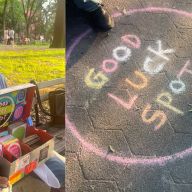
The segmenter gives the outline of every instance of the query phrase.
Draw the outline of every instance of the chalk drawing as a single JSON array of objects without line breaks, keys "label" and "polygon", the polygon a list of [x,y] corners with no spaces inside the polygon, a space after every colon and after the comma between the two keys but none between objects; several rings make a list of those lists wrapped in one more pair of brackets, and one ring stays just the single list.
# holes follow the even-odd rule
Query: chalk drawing
[{"label": "chalk drawing", "polygon": [[95,89],[101,89],[105,83],[107,83],[109,81],[108,77],[107,77],[101,72],[97,72],[99,73],[95,74],[95,70],[93,67],[89,72],[85,78],[85,83],[86,83],[88,87]]},{"label": "chalk drawing", "polygon": [[120,62],[124,62],[128,61],[131,56],[131,51],[128,47],[124,46],[122,46],[115,48],[113,51],[113,56],[116,60]]},{"label": "chalk drawing", "polygon": [[155,50],[150,46],[146,49],[154,54],[156,55],[154,56],[158,56],[167,61],[169,61],[169,58],[165,55],[168,54],[176,52],[172,49],[168,49],[164,50],[162,48],[162,43],[159,39],[157,42],[158,47],[156,52],[156,50]]},{"label": "chalk drawing", "polygon": [[171,105],[172,103],[172,99],[173,101],[171,94],[167,92],[163,92],[165,93],[161,93],[160,96],[159,94],[156,100],[156,102],[173,111],[178,114],[183,115],[184,115],[184,112]]},{"label": "chalk drawing", "polygon": [[135,75],[141,79],[141,83],[137,84],[132,82],[132,81],[127,78],[126,79],[125,81],[130,85],[135,88],[138,89],[142,89],[146,87],[147,87],[148,81],[147,77],[142,73],[138,71],[133,72],[135,73]]},{"label": "chalk drawing", "polygon": [[184,82],[179,79],[178,80],[174,80],[170,82],[169,86],[173,93],[178,94],[180,94],[186,90],[186,87]]},{"label": "chalk drawing", "polygon": [[124,43],[126,43],[128,47],[138,49],[141,47],[141,41],[139,37],[135,35],[133,35],[127,34],[129,35],[122,36],[121,39]]},{"label": "chalk drawing", "polygon": [[126,165],[138,165],[149,166],[147,165],[154,166],[164,166],[168,163],[174,162],[174,161],[179,159],[183,159],[187,157],[192,154],[192,147],[172,155],[155,157],[143,157],[145,156],[138,158],[140,157],[126,157],[118,156],[111,154],[95,145],[91,144],[91,143],[86,141],[81,135],[78,131],[76,126],[75,125],[75,124],[70,121],[68,116],[66,114],[65,118],[66,126],[71,132],[76,139],[77,137],[77,139],[87,151],[93,153],[102,158],[119,164]]},{"label": "chalk drawing", "polygon": [[67,55],[66,53],[67,62],[67,64],[72,53],[77,46],[83,38],[90,34],[92,31],[92,29],[90,28],[88,29],[75,39],[69,48],[68,50],[67,48]]},{"label": "chalk drawing", "polygon": [[[162,7],[146,7],[148,8],[135,9],[131,9],[126,11],[126,15],[132,15],[138,13],[168,13],[178,15],[185,17],[187,17],[192,18],[192,13],[187,12],[182,10],[175,9]],[[111,15],[114,15],[114,17],[122,17],[123,15],[122,13],[118,12],[115,13]]]},{"label": "chalk drawing", "polygon": [[104,60],[102,66],[102,70],[107,73],[111,73],[117,70],[118,66],[118,64],[115,60],[111,59],[107,59],[109,60]]},{"label": "chalk drawing", "polygon": [[[73,122],[71,122],[66,111],[66,126],[71,132],[74,137],[77,138],[82,145],[86,150],[95,154],[100,157],[113,162],[124,165],[140,165],[147,166],[145,165],[156,166],[164,166],[168,163],[174,162],[176,160],[183,159],[191,155],[192,153],[192,147],[189,148],[180,152],[175,153],[171,155],[166,156],[150,157],[130,157],[132,158],[127,157],[117,156],[112,154],[108,154],[108,151],[106,151],[100,148],[99,147],[88,142],[81,136],[77,129],[77,128]],[[127,15],[132,15],[138,13],[168,13],[190,18],[192,19],[192,13],[188,13],[188,12],[175,9],[158,7],[147,7],[149,8],[133,9],[127,11]],[[183,112],[172,106],[171,105],[172,101],[172,97],[169,93],[165,93],[158,96],[160,97],[156,99],[159,100],[164,105],[166,103],[171,110],[176,109],[177,114],[178,112],[183,113]],[[123,14],[121,13],[115,13],[114,16],[119,17],[123,16]],[[168,102],[162,100],[163,94],[168,100]]]},{"label": "chalk drawing", "polygon": [[143,67],[145,72],[150,73],[148,74],[153,75],[157,74],[163,70],[164,66],[166,63],[164,63],[156,64],[150,57],[146,57],[145,62],[144,60],[144,65]]},{"label": "chalk drawing", "polygon": [[117,18],[123,15],[122,13],[118,12],[115,13],[114,14],[113,12],[112,17]]},{"label": "chalk drawing", "polygon": [[159,111],[159,110],[154,112],[152,116],[149,118],[147,118],[149,112],[151,112],[151,106],[152,105],[148,104],[147,105],[143,112],[141,116],[144,123],[145,122],[146,124],[150,124],[159,119],[160,121],[154,128],[155,131],[159,129],[164,125],[167,120],[167,116],[166,115],[163,111]]},{"label": "chalk drawing", "polygon": [[110,93],[108,93],[108,96],[114,100],[117,104],[121,105],[125,108],[129,110],[133,107],[134,104],[138,97],[138,95],[134,95],[132,98],[131,96],[128,102],[126,102],[122,100],[116,96]]},{"label": "chalk drawing", "polygon": [[[162,43],[159,39],[156,43],[157,43],[157,47],[158,45],[157,51],[155,50],[150,46],[146,49],[155,55],[155,59],[148,56],[146,58],[144,62],[144,66],[143,67],[146,72],[152,75],[156,74],[162,71],[164,67],[164,66],[169,59],[166,54],[169,54],[174,52],[174,50],[173,49],[169,49],[163,50],[162,47]],[[154,60],[158,59],[159,58],[163,59],[164,62],[160,63],[158,63]]]},{"label": "chalk drawing", "polygon": [[179,78],[181,78],[184,73],[188,73],[192,75],[192,70],[189,70],[188,67],[189,67],[191,63],[190,64],[190,60],[188,60],[177,76]]}]

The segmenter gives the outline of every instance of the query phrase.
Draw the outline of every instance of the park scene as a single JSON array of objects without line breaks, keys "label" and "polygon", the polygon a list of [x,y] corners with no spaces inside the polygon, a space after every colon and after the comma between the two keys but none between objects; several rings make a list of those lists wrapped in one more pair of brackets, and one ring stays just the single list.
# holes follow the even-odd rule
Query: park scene
[{"label": "park scene", "polygon": [[64,180],[65,168],[64,164],[65,160],[64,137],[65,124],[64,120],[65,106],[65,6],[65,0],[0,0],[0,191],[5,192],[64,192]]},{"label": "park scene", "polygon": [[17,0],[0,0],[0,13],[1,17],[0,22],[0,72],[7,78],[8,84],[13,85],[21,83],[26,83],[33,79],[38,82],[48,80],[64,77],[65,73],[65,67],[64,56],[65,52],[64,47],[64,20],[62,15],[64,15],[63,8],[63,1],[49,0],[30,1],[24,0],[23,1]]}]

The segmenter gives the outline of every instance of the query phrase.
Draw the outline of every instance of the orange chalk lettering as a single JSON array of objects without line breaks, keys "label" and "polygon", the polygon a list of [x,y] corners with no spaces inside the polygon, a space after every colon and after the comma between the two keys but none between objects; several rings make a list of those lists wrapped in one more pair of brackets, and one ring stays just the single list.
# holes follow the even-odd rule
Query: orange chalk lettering
[{"label": "orange chalk lettering", "polygon": [[146,124],[150,124],[152,123],[158,119],[161,121],[154,127],[154,130],[157,130],[161,128],[165,123],[167,119],[167,118],[166,114],[162,111],[158,111],[160,110],[154,112],[154,114],[149,118],[147,118],[147,115],[151,109],[151,105],[149,104],[148,103],[142,114],[142,118],[143,122],[148,123]]},{"label": "orange chalk lettering", "polygon": [[129,80],[127,77],[125,81],[130,85],[135,88],[138,89],[142,89],[146,87],[148,83],[148,79],[146,78],[144,74],[138,71],[136,71],[134,72],[136,76],[140,78],[142,82],[139,84],[134,83],[130,80]]}]

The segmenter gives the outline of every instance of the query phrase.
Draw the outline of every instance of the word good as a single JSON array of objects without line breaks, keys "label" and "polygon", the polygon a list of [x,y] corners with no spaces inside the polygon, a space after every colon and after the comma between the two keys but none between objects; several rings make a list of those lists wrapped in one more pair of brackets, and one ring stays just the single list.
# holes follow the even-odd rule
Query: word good
[{"label": "word good", "polygon": [[[101,65],[102,70],[97,73],[95,73],[95,69],[94,68],[90,69],[90,70],[85,78],[85,82],[88,87],[95,89],[101,89],[109,80],[109,78],[104,74],[110,74],[116,71],[118,68],[119,63],[126,62],[130,59],[132,53],[131,49],[125,46],[119,46],[113,50],[113,55],[114,59],[107,59],[102,62],[102,67]],[[123,42],[129,45],[129,47],[139,49],[141,45],[141,41],[140,40],[136,35],[131,35],[129,34],[121,37],[122,42]]]}]

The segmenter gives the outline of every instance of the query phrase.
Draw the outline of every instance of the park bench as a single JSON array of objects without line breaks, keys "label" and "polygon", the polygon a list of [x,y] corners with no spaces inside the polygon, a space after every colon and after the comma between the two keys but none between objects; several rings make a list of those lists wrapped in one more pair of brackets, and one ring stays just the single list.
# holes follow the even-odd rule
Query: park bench
[{"label": "park bench", "polygon": [[[34,97],[33,106],[33,107],[35,111],[35,122],[37,127],[39,126],[45,128],[48,132],[54,136],[55,140],[55,150],[59,153],[64,154],[64,148],[65,144],[64,137],[64,124],[57,125],[49,122],[45,125],[42,125],[41,122],[40,118],[39,113],[42,114],[41,110],[38,105],[37,97]],[[40,97],[42,104],[46,102],[48,102],[49,96],[49,92],[55,89],[62,88],[64,88],[64,82],[65,82],[64,78],[60,78],[52,80],[38,83],[37,84],[38,90],[39,88]]]}]

